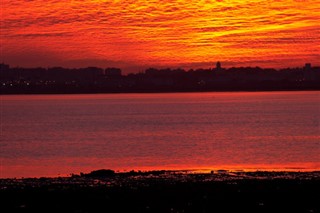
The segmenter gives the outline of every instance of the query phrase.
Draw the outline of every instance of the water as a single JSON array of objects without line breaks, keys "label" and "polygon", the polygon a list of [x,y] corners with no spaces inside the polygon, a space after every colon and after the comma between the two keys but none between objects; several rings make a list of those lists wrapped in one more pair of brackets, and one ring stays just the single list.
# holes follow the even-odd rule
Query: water
[{"label": "water", "polygon": [[260,92],[214,93],[207,93],[136,94],[63,95],[31,95],[1,96],[1,177],[33,177],[67,175],[71,173],[88,172],[95,169],[107,168],[121,171],[135,169],[147,170],[152,169],[220,169],[267,170],[320,170],[320,92]]}]

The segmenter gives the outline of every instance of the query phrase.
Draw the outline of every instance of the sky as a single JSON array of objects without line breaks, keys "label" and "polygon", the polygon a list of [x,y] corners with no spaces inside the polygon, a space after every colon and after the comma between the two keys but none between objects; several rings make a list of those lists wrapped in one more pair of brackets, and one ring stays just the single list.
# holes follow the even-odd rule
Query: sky
[{"label": "sky", "polygon": [[46,67],[58,66],[69,67],[83,67],[90,66],[122,68],[126,72],[138,72],[149,67],[163,68],[167,67],[188,69],[213,67],[217,61],[221,61],[224,67],[254,66],[279,68],[290,67],[301,67],[308,62],[314,65],[320,65],[320,0],[217,0],[128,0],[124,1],[116,0],[74,0],[65,1],[53,0],[1,0],[1,61],[12,66],[33,67],[41,66]]}]

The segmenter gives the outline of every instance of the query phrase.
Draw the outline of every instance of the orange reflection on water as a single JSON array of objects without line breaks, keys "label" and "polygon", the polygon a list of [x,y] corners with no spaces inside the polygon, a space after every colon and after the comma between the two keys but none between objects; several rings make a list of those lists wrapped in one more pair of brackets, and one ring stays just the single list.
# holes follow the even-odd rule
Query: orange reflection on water
[{"label": "orange reflection on water", "polygon": [[[22,159],[24,163],[15,164],[18,162],[11,162],[6,159],[2,161],[2,165],[0,173],[0,178],[10,178],[17,177],[15,178],[30,177],[46,177],[69,176],[72,174],[88,173],[94,170],[105,169],[112,169],[118,172],[127,172],[133,170],[138,171],[167,170],[186,171],[198,173],[208,173],[212,171],[224,170],[233,171],[298,171],[302,172],[315,171],[320,171],[320,163],[302,163],[280,164],[264,164],[220,165],[177,165],[155,166],[121,166],[115,161],[112,162],[108,159],[102,159],[86,158],[80,159],[74,158],[76,159],[63,159],[63,162],[56,159],[51,159],[41,160],[41,162],[30,159]],[[136,162],[125,161],[125,164],[135,164]],[[102,167],[103,163],[107,166]]]},{"label": "orange reflection on water", "polygon": [[235,170],[280,170],[307,171],[320,170],[319,95],[319,91],[305,91],[301,92],[228,92],[182,93],[131,94],[54,95],[37,95],[1,96],[1,122],[0,177],[30,177],[67,175],[71,173],[87,172],[98,169],[128,170],[186,170],[207,171],[220,169]]}]

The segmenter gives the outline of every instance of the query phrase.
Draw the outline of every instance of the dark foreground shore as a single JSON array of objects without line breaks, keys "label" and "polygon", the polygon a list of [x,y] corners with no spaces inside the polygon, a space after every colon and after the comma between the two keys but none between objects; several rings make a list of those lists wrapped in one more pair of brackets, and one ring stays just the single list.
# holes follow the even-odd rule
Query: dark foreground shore
[{"label": "dark foreground shore", "polygon": [[101,171],[61,178],[0,179],[1,212],[157,212],[161,213],[172,212],[195,212],[199,213],[206,212],[306,212],[312,213],[320,212],[320,172],[231,172],[221,171],[208,174],[196,174],[184,171],[163,171],[116,173],[110,170],[99,170]]}]

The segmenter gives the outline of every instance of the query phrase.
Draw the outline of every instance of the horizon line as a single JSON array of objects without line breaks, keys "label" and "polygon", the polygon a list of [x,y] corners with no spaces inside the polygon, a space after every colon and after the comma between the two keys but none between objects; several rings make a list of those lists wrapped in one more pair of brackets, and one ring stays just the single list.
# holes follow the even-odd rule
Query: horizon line
[{"label": "horizon line", "polygon": [[[192,71],[213,69],[217,69],[217,63],[220,63],[220,69],[242,68],[249,68],[270,69],[278,70],[293,69],[300,69],[309,66],[309,68],[320,68],[320,65],[312,65],[312,63],[307,62],[302,65],[304,66],[290,66],[278,68],[273,67],[255,66],[249,65],[251,66],[226,66],[224,67],[220,61],[217,61],[215,65],[209,67],[187,68],[183,68],[183,66],[151,66],[143,65],[137,66],[143,68],[139,71],[135,72],[126,72],[127,74],[140,73],[145,71],[149,69],[166,70],[166,69],[173,70],[182,70],[186,72]],[[2,70],[4,66],[8,69],[40,69],[38,68],[45,69],[50,69],[57,68],[70,69],[70,70],[74,69],[78,69],[95,68],[106,70],[107,69],[119,69],[122,71],[126,70],[120,67],[122,66],[94,66],[96,65],[90,66],[73,67],[65,66],[58,66],[60,65],[54,66],[21,66],[17,65],[11,67],[11,65],[1,61],[0,66],[0,70]]]}]

